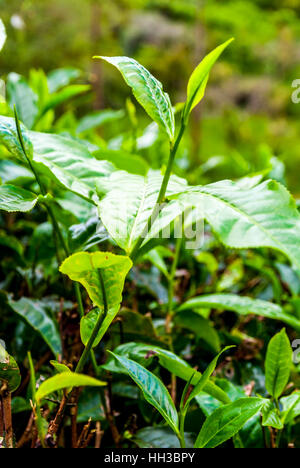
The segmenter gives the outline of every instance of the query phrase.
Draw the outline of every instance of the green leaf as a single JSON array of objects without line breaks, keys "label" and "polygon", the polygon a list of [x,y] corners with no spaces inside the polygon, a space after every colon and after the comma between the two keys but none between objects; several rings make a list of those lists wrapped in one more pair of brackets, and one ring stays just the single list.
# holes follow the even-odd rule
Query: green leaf
[{"label": "green leaf", "polygon": [[99,343],[118,311],[122,300],[122,293],[126,276],[132,265],[132,263],[129,257],[117,255],[106,252],[96,252],[92,253],[84,252],[79,252],[67,258],[60,267],[61,272],[68,275],[72,280],[80,282],[86,289],[94,305],[99,308],[99,311],[92,311],[81,320],[81,336],[84,344],[87,344],[89,338],[99,316],[99,313],[103,313],[104,307],[103,297],[101,285],[100,270],[106,293],[108,312],[104,319],[94,344],[94,347]]},{"label": "green leaf", "polygon": [[162,382],[156,376],[139,364],[134,361],[110,352],[113,356],[126,370],[131,378],[132,378],[142,391],[146,401],[156,408],[176,434],[178,432],[178,415],[174,404],[168,391]]},{"label": "green leaf", "polygon": [[56,369],[58,373],[71,372],[71,371],[68,366],[65,365],[54,360],[50,360],[50,364]]},{"label": "green leaf", "polygon": [[284,397],[280,399],[280,403],[282,406],[281,416],[284,424],[287,424],[291,422],[297,417],[300,415],[300,391],[297,391],[292,394],[286,397]]},{"label": "green leaf", "polygon": [[258,398],[243,398],[231,403],[223,406],[214,411],[205,421],[195,443],[195,448],[214,448],[221,444],[232,437],[239,432],[246,423],[249,420],[259,412],[265,403],[265,400]]},{"label": "green leaf", "polygon": [[105,160],[111,162],[117,169],[126,171],[132,174],[136,174],[144,176],[149,172],[149,166],[145,160],[141,156],[134,154],[128,153],[122,150],[119,151],[106,149],[101,149],[93,152],[93,156],[98,160]]},{"label": "green leaf", "polygon": [[[111,174],[110,178],[102,181],[98,185],[98,192],[100,197],[104,192],[104,196],[99,203],[99,214],[102,221],[111,236],[120,247],[125,250],[127,254],[131,253],[138,239],[143,232],[148,220],[152,213],[156,203],[163,177],[159,171],[150,170],[145,177],[135,175],[122,171],[117,171]],[[160,230],[165,227],[181,213],[181,209],[175,204],[169,203],[162,209],[161,215],[154,223],[148,236],[145,241],[159,233]],[[186,182],[182,179],[173,176],[170,180],[167,191],[167,196],[175,193],[186,187]],[[171,208],[175,206],[175,211]]]},{"label": "green leaf", "polygon": [[292,358],[292,349],[287,335],[285,329],[283,329],[271,339],[268,346],[265,364],[266,382],[266,388],[270,395],[276,399],[281,395],[288,382],[291,370]]},{"label": "green leaf", "polygon": [[121,73],[126,83],[132,88],[134,96],[153,120],[168,134],[170,141],[174,141],[175,127],[175,121],[173,109],[168,94],[163,91],[162,84],[154,77],[150,73],[150,72],[135,60],[127,57],[105,57],[94,57],[97,58],[102,59],[115,66]]},{"label": "green leaf", "polygon": [[0,20],[0,51],[1,51],[3,47],[6,40],[6,33],[4,25],[1,19]]},{"label": "green leaf", "polygon": [[187,329],[191,331],[195,334],[198,339],[205,341],[214,352],[220,352],[220,341],[219,336],[216,330],[214,329],[209,320],[206,319],[196,312],[189,310],[185,310],[181,313],[177,313],[174,317],[174,323],[182,328]]},{"label": "green leaf", "polygon": [[96,180],[110,175],[114,171],[114,167],[109,162],[96,160],[91,154],[86,144],[83,142],[66,137],[52,134],[47,134],[35,132],[29,132],[34,148],[34,162],[39,163],[39,168],[42,164],[49,174],[57,182],[61,184],[67,189],[91,202],[96,195]]},{"label": "green leaf", "polygon": [[279,430],[283,429],[283,424],[278,413],[278,410],[273,402],[269,400],[267,400],[266,404],[263,406],[262,411],[262,426],[267,427],[272,427]]},{"label": "green leaf", "polygon": [[[158,358],[160,365],[166,369],[171,373],[188,382],[194,374],[193,379],[191,383],[195,385],[200,379],[202,374],[200,372],[196,372],[192,367],[174,353],[156,346],[132,342],[119,346],[115,349],[115,353],[139,362],[142,366],[147,366],[151,364],[153,358]],[[230,399],[227,396],[220,388],[210,381],[205,386],[204,391],[213,396],[220,401],[224,403],[229,403]],[[121,369],[113,367],[111,362],[103,366],[102,367],[113,372],[119,372]]]},{"label": "green leaf", "polygon": [[90,90],[90,85],[70,85],[50,95],[49,99],[46,102],[41,110],[39,115],[40,117],[50,110],[55,108],[62,104],[68,100],[85,93]]},{"label": "green leaf", "polygon": [[7,80],[7,89],[8,101],[12,109],[16,108],[19,119],[25,124],[27,128],[32,128],[34,124],[38,114],[38,97],[22,76],[16,73],[9,73]]},{"label": "green leaf", "polygon": [[49,73],[47,77],[49,92],[53,93],[57,91],[63,87],[68,85],[75,79],[80,77],[81,73],[82,72],[78,69],[70,67],[65,67],[67,68],[61,68],[54,70]]},{"label": "green leaf", "polygon": [[45,306],[39,301],[35,301],[25,297],[24,297],[17,301],[10,299],[8,301],[9,306],[29,324],[32,328],[38,332],[55,355],[62,353],[62,350],[60,336],[57,326],[54,321],[50,318],[45,309]]},{"label": "green leaf", "polygon": [[56,375],[48,379],[41,384],[36,393],[36,400],[39,401],[43,398],[52,393],[62,389],[76,387],[89,386],[93,386],[98,387],[107,385],[106,383],[91,377],[82,374],[78,374],[71,372],[65,372]]},{"label": "green leaf", "polygon": [[0,210],[11,212],[26,212],[32,210],[38,201],[38,197],[32,193],[19,187],[11,185],[0,185]]},{"label": "green leaf", "polygon": [[[19,140],[17,130],[15,122],[15,119],[10,117],[0,116],[0,144],[4,145],[8,151],[12,153],[16,157],[22,161],[26,160]],[[21,124],[20,124],[26,152],[28,157],[32,158],[33,151],[33,147],[27,132],[26,128]]]},{"label": "green leaf", "polygon": [[266,317],[270,319],[280,320],[281,321],[300,331],[300,321],[295,317],[284,312],[282,308],[278,305],[273,303],[257,299],[253,299],[249,297],[230,294],[213,294],[209,295],[205,295],[193,298],[185,302],[185,303],[178,307],[177,312],[182,313],[191,310],[195,310],[203,308],[225,310],[229,310],[245,316],[251,314]]},{"label": "green leaf", "polygon": [[204,58],[194,71],[191,76],[188,84],[187,93],[187,99],[185,108],[184,113],[184,117],[187,121],[188,116],[193,109],[202,99],[204,95],[206,86],[209,78],[209,74],[213,66],[223,52],[234,39],[231,39],[219,46]]},{"label": "green leaf", "polygon": [[2,346],[0,341],[0,387],[1,385],[1,381],[6,383],[8,388],[9,392],[14,392],[19,386],[21,382],[21,376],[19,368],[14,358],[8,354],[4,347]]},{"label": "green leaf", "polygon": [[234,347],[235,346],[228,346],[223,349],[213,360],[208,366],[202,375],[192,391],[189,396],[186,402],[186,405],[189,405],[192,400],[203,390],[207,383],[208,383],[209,379],[215,370],[219,357],[225,352],[230,349]]},{"label": "green leaf", "polygon": [[186,192],[175,196],[186,207],[198,207],[197,212],[206,219],[223,244],[232,248],[252,248],[267,247],[275,249],[285,254],[300,271],[300,215],[297,209],[295,201],[285,187],[274,181],[268,180],[258,185],[248,187],[238,182],[223,181],[205,186],[192,187]]},{"label": "green leaf", "polygon": [[96,128],[104,124],[115,121],[121,119],[126,116],[124,110],[111,110],[107,109],[109,110],[104,110],[85,115],[79,122],[75,133],[82,133]]}]

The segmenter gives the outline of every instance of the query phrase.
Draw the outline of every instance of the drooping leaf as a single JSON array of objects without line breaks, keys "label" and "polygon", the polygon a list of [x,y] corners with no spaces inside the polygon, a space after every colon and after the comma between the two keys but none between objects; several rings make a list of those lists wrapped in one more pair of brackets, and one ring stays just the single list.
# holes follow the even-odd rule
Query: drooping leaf
[{"label": "drooping leaf", "polygon": [[253,299],[249,297],[230,294],[213,294],[209,295],[205,295],[193,298],[187,301],[178,308],[176,311],[182,313],[189,310],[195,310],[203,308],[226,310],[233,311],[241,315],[245,315],[253,314],[281,321],[288,324],[298,330],[300,330],[300,321],[294,316],[287,314],[279,305],[269,302],[257,299]]},{"label": "drooping leaf", "polygon": [[[122,300],[122,293],[126,276],[132,265],[131,260],[127,257],[105,252],[95,252],[91,253],[85,252],[79,252],[67,258],[60,267],[61,272],[68,275],[74,281],[78,281],[85,287],[93,304],[99,309],[91,311],[87,316],[82,318],[81,325],[81,336],[84,344],[86,344],[89,338],[99,316],[104,310],[104,303],[101,283],[103,283],[106,294],[108,312],[104,319],[94,344],[94,347],[99,343],[118,311]],[[99,275],[100,271],[102,280]]]},{"label": "drooping leaf", "polygon": [[[111,236],[121,248],[122,248],[129,254],[133,249],[139,237],[143,232],[148,220],[152,213],[156,203],[162,181],[162,176],[160,172],[150,170],[148,174],[144,177],[127,173],[123,171],[118,171],[112,174],[108,180],[104,180],[98,183],[98,190],[100,197],[102,192],[106,193],[99,203],[99,214],[102,221]],[[181,212],[175,203],[176,209],[172,211],[172,203],[166,205],[161,212],[161,216],[154,222],[147,239],[153,237],[164,227],[168,226]],[[167,191],[167,196],[175,193],[186,186],[186,182],[182,179],[173,176],[170,180]]]},{"label": "drooping leaf", "polygon": [[106,177],[114,171],[114,167],[109,162],[96,160],[91,154],[89,150],[83,142],[62,136],[35,132],[29,132],[34,148],[34,161],[41,164],[47,168],[55,181],[61,184],[67,189],[91,202],[96,192],[95,185],[97,180],[103,177]]},{"label": "drooping leaf", "polygon": [[178,415],[174,404],[168,391],[162,382],[152,373],[136,362],[113,353],[111,353],[118,362],[124,367],[131,378],[132,378],[142,391],[146,401],[156,408],[176,434],[178,432]]},{"label": "drooping leaf", "polygon": [[62,350],[60,336],[57,326],[50,316],[48,315],[42,302],[29,299],[29,298],[24,297],[17,301],[8,298],[8,305],[29,324],[32,328],[38,332],[55,355],[62,353]]},{"label": "drooping leaf", "polygon": [[14,73],[9,73],[7,80],[7,89],[8,101],[12,109],[13,109],[15,105],[20,120],[28,128],[32,128],[34,124],[38,114],[38,97],[32,89],[28,84],[24,77],[18,74]]},{"label": "drooping leaf", "polygon": [[223,181],[204,186],[194,187],[182,194],[175,197],[188,207],[197,207],[200,215],[207,220],[222,243],[229,247],[236,248],[252,248],[267,247],[275,249],[285,254],[296,267],[300,270],[300,216],[294,200],[286,189],[279,183],[271,180],[267,180],[257,185],[249,187],[230,181]]},{"label": "drooping leaf", "polygon": [[[20,144],[19,140],[16,126],[15,119],[10,117],[0,116],[0,144],[4,145],[8,151],[12,153],[14,156],[22,161],[25,159],[24,153]],[[33,151],[33,147],[26,129],[21,123],[20,125],[22,134],[24,142],[26,152],[28,157],[32,158]]]},{"label": "drooping leaf", "polygon": [[[158,358],[160,365],[166,369],[171,373],[188,382],[194,374],[193,379],[191,383],[195,385],[200,379],[202,374],[200,372],[196,372],[189,364],[175,354],[168,350],[166,350],[156,346],[132,342],[117,347],[114,352],[122,356],[138,362],[143,366],[147,366],[150,365],[153,359]],[[229,403],[230,401],[225,392],[211,381],[209,381],[204,388],[204,391],[213,396],[220,401],[224,403]],[[121,369],[116,367],[112,360],[102,367],[113,372],[119,372]]]},{"label": "drooping leaf", "polygon": [[11,212],[26,212],[32,210],[38,201],[38,197],[34,194],[22,188],[7,184],[8,185],[0,185],[0,210]]},{"label": "drooping leaf", "polygon": [[93,386],[98,387],[107,385],[106,383],[91,377],[81,374],[70,372],[64,372],[51,377],[43,382],[38,389],[36,393],[36,400],[39,401],[43,398],[52,393],[62,389],[75,387],[88,386]]},{"label": "drooping leaf", "polygon": [[265,364],[266,378],[266,388],[270,395],[277,399],[281,395],[288,382],[291,370],[292,358],[292,348],[285,330],[283,329],[271,339],[268,346]]},{"label": "drooping leaf", "polygon": [[6,33],[4,25],[1,19],[0,20],[0,51],[1,51],[3,47],[6,40]]},{"label": "drooping leaf", "polygon": [[210,72],[213,66],[223,52],[234,39],[231,39],[219,46],[204,58],[200,64],[195,69],[191,76],[188,84],[187,95],[187,99],[184,114],[185,112],[184,118],[187,119],[189,114],[194,107],[201,101],[204,95]]},{"label": "drooping leaf", "polygon": [[6,382],[9,392],[14,392],[19,386],[21,382],[21,376],[19,368],[14,358],[10,355],[8,353],[4,347],[0,344],[0,386],[2,382]]},{"label": "drooping leaf", "polygon": [[223,406],[214,411],[205,421],[195,443],[195,448],[214,448],[231,438],[241,430],[245,423],[258,413],[266,402],[267,401],[259,398],[243,398],[231,403]]},{"label": "drooping leaf", "polygon": [[162,85],[156,78],[151,75],[149,71],[135,60],[127,57],[94,57],[97,58],[102,59],[115,66],[121,73],[126,83],[132,88],[134,96],[153,120],[168,134],[170,141],[174,141],[175,127],[175,121],[173,109],[168,94],[163,91]]}]

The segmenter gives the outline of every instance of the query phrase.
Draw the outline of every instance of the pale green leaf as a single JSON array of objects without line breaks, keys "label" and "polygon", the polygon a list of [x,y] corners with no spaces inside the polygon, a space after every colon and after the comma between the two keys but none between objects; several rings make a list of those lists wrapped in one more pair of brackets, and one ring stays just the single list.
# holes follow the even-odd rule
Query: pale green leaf
[{"label": "pale green leaf", "polygon": [[[15,157],[23,161],[25,160],[25,156],[20,143],[15,122],[15,119],[10,117],[0,116],[0,145],[4,145],[8,151],[12,153]],[[33,151],[33,147],[27,132],[26,128],[21,124],[20,125],[22,134],[27,155],[30,158],[32,158]]]},{"label": "pale green leaf", "polygon": [[283,423],[286,424],[290,422],[294,419],[300,415],[300,391],[297,391],[286,397],[282,397],[280,400],[280,404],[282,405],[282,410],[281,415]]},{"label": "pale green leaf", "polygon": [[66,364],[58,363],[60,362],[54,360],[50,360],[50,364],[56,369],[58,373],[70,372],[71,374],[71,371],[68,366],[64,365]]},{"label": "pale green leaf", "polygon": [[135,60],[127,57],[94,57],[97,58],[102,59],[115,66],[121,73],[125,81],[132,89],[135,97],[149,115],[168,135],[171,141],[174,141],[175,127],[175,121],[173,109],[168,94],[163,91],[162,85],[156,78],[151,75],[149,71]]},{"label": "pale green leaf", "polygon": [[178,415],[174,404],[168,391],[162,382],[155,375],[136,362],[121,356],[111,353],[114,357],[126,370],[131,378],[132,378],[142,391],[146,401],[156,408],[173,430],[178,434]]},{"label": "pale green leaf", "polygon": [[38,197],[34,194],[22,188],[6,184],[8,185],[0,185],[0,210],[11,212],[26,212],[32,210],[38,201]]},{"label": "pale green leaf", "polygon": [[284,427],[279,414],[278,409],[277,409],[275,404],[271,400],[267,400],[266,404],[263,406],[262,411],[262,426],[267,427],[272,427],[276,429],[280,430]]},{"label": "pale green leaf", "polygon": [[292,350],[290,342],[285,330],[283,329],[271,339],[268,346],[265,364],[266,382],[266,388],[270,395],[276,399],[281,395],[288,382],[291,370],[292,358]]},{"label": "pale green leaf", "polygon": [[243,398],[231,403],[223,406],[214,411],[205,421],[195,443],[195,448],[214,448],[231,438],[240,431],[247,421],[257,414],[262,408],[266,401],[259,398]]},{"label": "pale green leaf", "polygon": [[1,19],[0,20],[0,51],[1,51],[3,47],[6,40],[6,33],[4,25]]},{"label": "pale green leaf", "polygon": [[34,124],[38,114],[38,97],[36,94],[28,84],[26,80],[20,75],[16,73],[10,73],[7,78],[7,91],[8,101],[12,109],[16,106],[17,113],[20,120],[28,128],[32,128]]},{"label": "pale green leaf", "polygon": [[234,39],[231,39],[219,46],[204,58],[202,61],[196,68],[192,74],[189,81],[187,91],[187,99],[184,114],[185,112],[185,120],[191,111],[202,99],[204,95],[206,86],[209,78],[209,74],[213,66],[223,52]]},{"label": "pale green leaf", "polygon": [[65,67],[67,68],[61,68],[53,70],[49,73],[47,77],[49,92],[53,93],[57,91],[63,87],[69,85],[70,83],[81,75],[81,71],[78,69],[70,67]]},{"label": "pale green leaf", "polygon": [[63,372],[52,377],[43,382],[38,389],[36,393],[36,400],[39,401],[43,398],[50,394],[59,390],[67,388],[76,387],[91,386],[98,387],[106,385],[106,383],[91,377],[81,374],[70,372]]}]

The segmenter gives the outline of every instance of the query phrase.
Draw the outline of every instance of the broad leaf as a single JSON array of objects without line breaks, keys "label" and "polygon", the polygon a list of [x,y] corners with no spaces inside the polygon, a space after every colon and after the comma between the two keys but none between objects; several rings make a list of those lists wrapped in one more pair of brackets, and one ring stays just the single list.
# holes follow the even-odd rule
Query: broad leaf
[{"label": "broad leaf", "polygon": [[281,306],[269,302],[244,296],[240,296],[231,294],[212,294],[210,295],[205,295],[193,298],[187,301],[178,308],[176,311],[182,313],[189,310],[195,310],[203,308],[225,310],[229,310],[245,316],[251,314],[266,317],[272,319],[279,320],[286,323],[300,331],[300,321],[295,317],[284,312]]},{"label": "broad leaf", "polygon": [[38,107],[38,97],[22,76],[18,74],[14,73],[9,73],[7,80],[7,89],[8,101],[12,109],[16,107],[19,119],[25,124],[27,128],[32,128],[39,112]]},{"label": "broad leaf", "polygon": [[144,176],[149,172],[149,166],[145,160],[140,156],[135,154],[131,154],[124,151],[120,150],[101,149],[93,152],[93,156],[98,160],[105,160],[110,162],[119,170],[123,170],[128,172],[132,174],[136,174]]},{"label": "broad leaf", "polygon": [[185,108],[184,113],[185,120],[187,119],[189,114],[194,107],[201,101],[204,95],[210,72],[213,66],[223,52],[234,39],[231,39],[219,46],[204,58],[194,71],[191,76],[188,84],[187,93],[187,99]]},{"label": "broad leaf", "polygon": [[7,387],[10,392],[14,392],[19,386],[21,382],[21,376],[19,368],[14,358],[8,354],[4,347],[0,344],[0,389],[2,385],[1,381],[6,383]]},{"label": "broad leaf", "polygon": [[32,210],[38,201],[38,197],[32,193],[19,187],[16,187],[12,185],[0,185],[0,210],[4,210],[10,212],[26,212]]},{"label": "broad leaf", "polygon": [[47,313],[44,305],[39,301],[35,301],[25,297],[24,297],[17,301],[10,299],[8,301],[9,306],[29,324],[32,328],[38,332],[55,355],[62,353],[62,350],[60,336],[57,326]]},{"label": "broad leaf", "polygon": [[265,364],[266,380],[266,388],[270,395],[276,399],[281,395],[288,382],[291,370],[292,358],[292,350],[289,339],[284,328],[271,339],[268,346]]},{"label": "broad leaf", "polygon": [[124,110],[101,110],[103,111],[98,111],[91,114],[86,114],[79,122],[76,131],[77,133],[81,133],[86,132],[107,123],[118,120],[126,116]]},{"label": "broad leaf", "polygon": [[173,109],[168,94],[163,91],[162,85],[156,78],[151,75],[149,71],[135,60],[127,57],[94,57],[97,58],[102,59],[115,66],[121,73],[126,83],[132,88],[134,96],[153,120],[168,134],[170,141],[174,141],[175,127],[175,122]]},{"label": "broad leaf", "polygon": [[59,361],[51,360],[50,363],[57,371],[59,373],[70,372],[71,374],[71,370],[64,364],[57,362]]},{"label": "broad leaf", "polygon": [[108,177],[114,171],[114,167],[106,161],[98,161],[92,156],[87,147],[83,142],[69,138],[57,135],[34,132],[28,132],[34,148],[34,161],[41,164],[48,169],[48,175],[54,177],[55,181],[61,184],[67,189],[91,202],[96,192],[95,185],[97,180],[103,177]]},{"label": "broad leaf", "polygon": [[[202,375],[200,372],[196,372],[192,367],[174,353],[156,346],[143,344],[133,342],[118,346],[115,350],[115,353],[122,356],[139,362],[141,365],[146,366],[150,365],[153,359],[157,358],[161,366],[168,370],[169,372],[186,381],[189,381],[194,373],[192,384],[196,385]],[[204,386],[204,391],[216,398],[218,400],[224,403],[229,403],[230,401],[225,392],[213,383],[210,381]],[[119,372],[121,369],[116,367],[112,360],[102,367],[113,372]]]},{"label": "broad leaf", "polygon": [[177,313],[174,317],[174,323],[184,329],[187,329],[194,333],[197,338],[202,340],[206,342],[213,351],[218,353],[220,350],[220,339],[218,333],[210,322],[210,321],[206,319],[196,312],[194,312],[191,310],[184,310],[183,312]]},{"label": "broad leaf", "polygon": [[36,393],[36,400],[39,401],[43,398],[52,393],[62,389],[75,387],[88,386],[93,386],[98,387],[106,385],[106,383],[91,377],[82,374],[78,374],[71,372],[63,372],[52,377],[43,382],[38,389]]},{"label": "broad leaf", "polygon": [[266,402],[267,401],[259,398],[243,398],[217,409],[207,418],[198,436],[195,444],[195,448],[215,448],[238,433],[245,424],[249,420],[258,413]]},{"label": "broad leaf", "polygon": [[[138,239],[143,232],[148,220],[152,213],[155,206],[163,178],[160,172],[150,170],[148,174],[144,177],[120,171],[111,174],[110,178],[99,182],[98,187],[99,196],[104,192],[105,194],[99,203],[99,214],[102,221],[111,236],[121,248],[123,248],[128,255],[132,251]],[[166,205],[153,225],[147,239],[155,236],[163,228],[164,228],[182,212],[177,203],[171,203]],[[170,180],[167,191],[167,196],[175,193],[181,190],[186,186],[186,182],[182,179],[173,176]],[[174,204],[175,210],[171,209]]]},{"label": "broad leaf", "polygon": [[300,216],[294,200],[286,189],[280,183],[268,180],[258,185],[250,187],[242,185],[237,182],[223,181],[208,185],[190,188],[189,191],[175,197],[187,207],[198,207],[202,212],[201,216],[206,219],[219,238],[226,246],[234,248],[250,248],[267,247],[275,249],[285,254],[300,271]]},{"label": "broad leaf", "polygon": [[173,430],[178,434],[178,415],[174,404],[168,391],[162,382],[152,373],[136,362],[121,356],[111,353],[114,357],[126,370],[131,378],[132,378],[142,391],[146,401],[156,408]]},{"label": "broad leaf", "polygon": [[[7,149],[10,152],[17,158],[24,162],[25,156],[19,141],[17,130],[15,122],[15,119],[10,117],[0,116],[0,144],[4,145]],[[21,124],[20,124],[26,152],[28,157],[32,158],[33,151],[33,147],[27,132],[26,128]]]},{"label": "broad leaf", "polygon": [[[122,300],[122,293],[126,276],[132,265],[131,260],[127,257],[113,254],[106,252],[96,252],[92,253],[84,252],[79,252],[67,258],[60,267],[61,272],[68,275],[72,280],[80,282],[86,289],[92,302],[99,310],[90,312],[87,316],[83,317],[81,323],[81,334],[84,345],[89,339],[89,338],[99,316],[104,311],[104,303],[101,283],[103,281],[107,301],[108,311],[94,344],[95,347],[102,338],[118,311]],[[99,275],[101,272],[102,281]]]},{"label": "broad leaf", "polygon": [[64,68],[61,68],[53,70],[49,73],[47,77],[49,92],[53,93],[57,91],[63,87],[68,85],[75,79],[80,77],[81,73],[79,69],[68,67]]},{"label": "broad leaf", "polygon": [[68,100],[84,93],[90,90],[90,85],[70,85],[50,95],[49,98],[45,103],[40,113],[40,117],[50,110],[55,108]]}]

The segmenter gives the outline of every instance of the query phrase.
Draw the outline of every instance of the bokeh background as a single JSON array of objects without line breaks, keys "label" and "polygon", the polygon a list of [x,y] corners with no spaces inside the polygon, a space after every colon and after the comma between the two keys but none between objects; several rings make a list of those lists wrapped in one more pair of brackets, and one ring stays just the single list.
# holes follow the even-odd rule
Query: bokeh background
[{"label": "bokeh background", "polygon": [[[31,68],[43,69],[47,72],[60,67],[72,66],[82,70],[79,82],[92,84],[92,91],[66,104],[65,108],[79,117],[92,109],[123,108],[130,93],[117,72],[107,65],[92,61],[92,55],[128,55],[138,60],[163,82],[174,103],[184,100],[187,80],[194,67],[207,52],[233,35],[236,40],[216,66],[212,74],[207,97],[194,114],[185,152],[178,159],[177,172],[188,171],[191,182],[196,183],[216,180],[227,177],[233,178],[254,172],[268,170],[273,177],[287,184],[297,198],[300,194],[299,175],[300,171],[299,116],[300,105],[292,103],[292,82],[300,77],[300,0],[50,0],[0,0],[0,12],[9,36],[0,57],[0,75],[4,78],[13,71],[28,77]],[[144,113],[138,108],[138,118],[147,121]],[[100,129],[109,134],[110,129]]]}]

